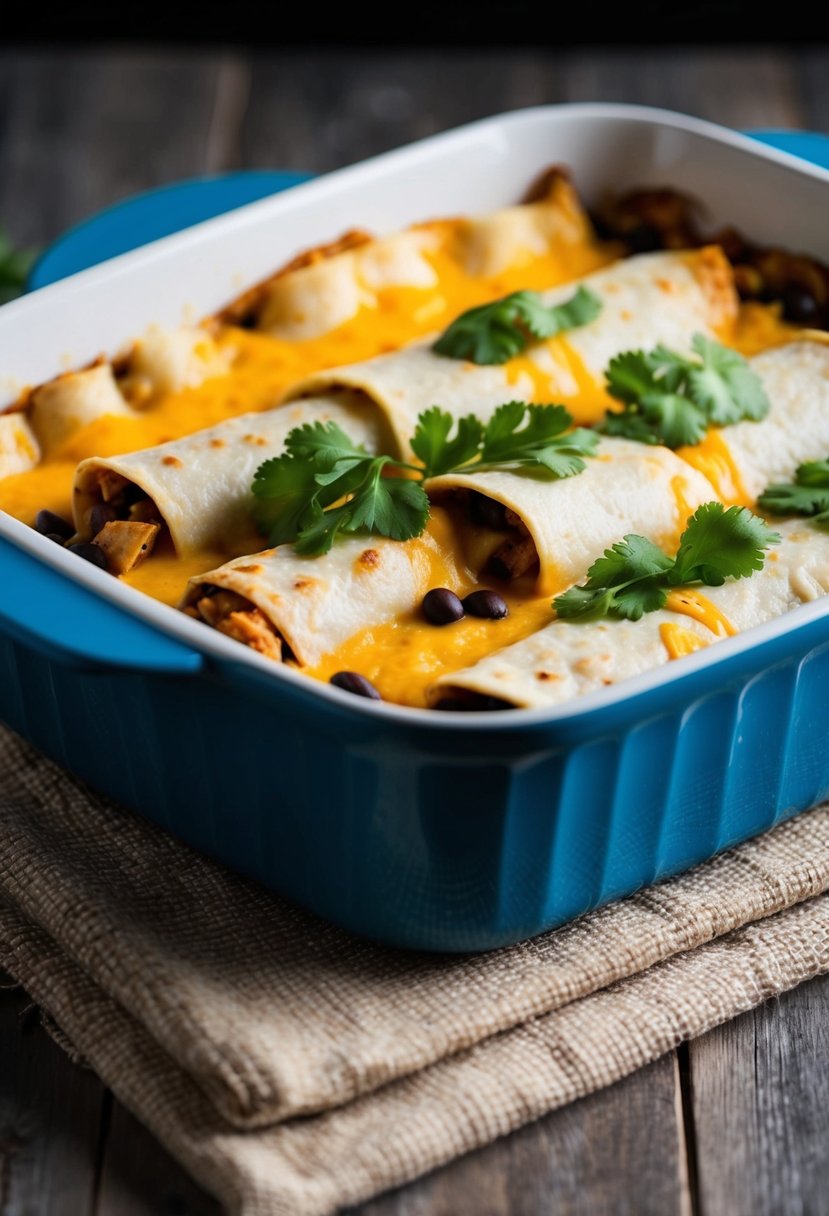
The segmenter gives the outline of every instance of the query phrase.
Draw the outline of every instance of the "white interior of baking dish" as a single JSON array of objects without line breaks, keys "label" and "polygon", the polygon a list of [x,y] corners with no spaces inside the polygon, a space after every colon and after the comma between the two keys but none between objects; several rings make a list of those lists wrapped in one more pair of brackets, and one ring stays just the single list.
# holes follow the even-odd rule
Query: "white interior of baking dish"
[{"label": "white interior of baking dish", "polygon": [[[415,221],[457,213],[485,212],[517,201],[542,170],[552,164],[566,165],[589,206],[606,191],[646,185],[669,185],[699,199],[704,226],[734,225],[756,241],[784,246],[829,261],[829,172],[721,127],[662,110],[609,104],[575,104],[528,109],[487,119],[336,172],[120,256],[0,308],[0,408],[14,400],[22,389],[102,354],[112,355],[152,324],[171,325],[205,316],[305,248],[334,238],[351,226],[387,233]],[[69,577],[204,652],[269,670],[275,678],[308,682],[307,677],[274,664],[82,562],[1,512],[0,533]],[[586,712],[709,665],[803,625],[829,611],[828,601],[819,601],[687,658],[552,710],[511,710],[496,714],[502,726],[507,715],[529,721],[551,721]],[[349,699],[359,711],[435,721],[435,713]],[[440,715],[447,728],[492,722],[493,714]],[[320,696],[339,698],[349,695],[319,683]]]}]

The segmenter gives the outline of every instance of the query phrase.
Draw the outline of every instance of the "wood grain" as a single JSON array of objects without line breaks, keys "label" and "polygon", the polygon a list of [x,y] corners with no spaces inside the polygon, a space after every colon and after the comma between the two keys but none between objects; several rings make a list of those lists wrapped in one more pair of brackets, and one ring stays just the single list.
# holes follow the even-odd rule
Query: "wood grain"
[{"label": "wood grain", "polygon": [[103,1159],[95,1216],[220,1216],[221,1206],[200,1188],[137,1120],[117,1102],[113,1102],[103,1153]]},{"label": "wood grain", "polygon": [[1,975],[0,1002],[0,1215],[5,1216],[93,1216],[96,1200],[100,1134],[106,1090],[92,1072],[74,1065],[39,1025],[39,1015],[23,992]]},{"label": "wood grain", "polygon": [[717,1029],[689,1045],[689,1055],[701,1210],[708,1216],[824,1216],[829,1210],[829,977],[821,977]]},{"label": "wood grain", "polygon": [[681,1116],[677,1104],[678,1086],[675,1057],[670,1055],[613,1086],[556,1112],[491,1146],[455,1162],[419,1182],[350,1211],[348,1216],[518,1216],[684,1216],[690,1211]]}]

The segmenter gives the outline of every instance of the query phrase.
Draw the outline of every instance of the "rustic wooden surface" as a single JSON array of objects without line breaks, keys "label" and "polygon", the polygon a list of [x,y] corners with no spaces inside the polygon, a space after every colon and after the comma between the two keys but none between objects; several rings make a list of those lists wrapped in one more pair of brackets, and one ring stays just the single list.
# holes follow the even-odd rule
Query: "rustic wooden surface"
[{"label": "rustic wooden surface", "polygon": [[[829,47],[703,49],[443,52],[241,52],[0,50],[0,221],[17,242],[41,244],[100,207],[159,183],[237,167],[287,167],[323,171],[487,114],[544,102],[611,100],[660,105],[743,128],[805,127],[829,133]],[[612,1087],[401,1190],[353,1210],[351,1216],[652,1216],[820,1216],[829,1209],[829,978],[815,981],[709,1034]],[[72,1064],[45,1032],[22,993],[0,989],[0,1216],[216,1216],[218,1209],[90,1073]]]}]

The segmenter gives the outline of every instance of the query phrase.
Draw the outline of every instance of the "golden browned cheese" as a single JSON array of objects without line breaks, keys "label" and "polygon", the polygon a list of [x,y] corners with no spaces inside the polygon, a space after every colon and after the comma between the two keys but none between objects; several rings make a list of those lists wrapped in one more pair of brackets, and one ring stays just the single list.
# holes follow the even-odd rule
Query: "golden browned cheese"
[{"label": "golden browned cheese", "polygon": [[[363,232],[350,232],[330,245],[302,254],[280,272],[251,289],[204,325],[228,369],[196,386],[147,396],[130,379],[128,362],[114,365],[115,381],[130,407],[101,415],[64,432],[50,429],[44,457],[35,467],[0,479],[0,508],[29,524],[43,507],[69,518],[73,473],[81,460],[133,452],[216,425],[232,417],[277,406],[292,386],[318,371],[375,357],[442,329],[464,310],[519,290],[544,290],[591,273],[616,259],[619,248],[597,241],[566,177],[556,176],[548,200],[564,218],[566,239],[542,223],[532,225],[532,241],[523,247],[513,236],[509,263],[503,262],[504,245],[491,242],[485,221],[475,225],[465,218],[437,220],[410,230],[429,272],[419,285],[373,286],[354,313],[327,332],[295,340],[256,328],[272,286],[336,260],[372,253],[373,239]],[[360,670],[391,701],[424,706],[427,687],[443,673],[473,664],[489,652],[525,637],[550,621],[550,599],[540,596],[532,579],[519,580],[504,591],[510,610],[506,620],[492,621],[469,617],[446,630],[427,625],[414,610],[392,623],[360,632],[310,673],[324,680],[340,669]],[[134,566],[123,580],[167,604],[178,604],[188,579],[250,549],[176,556],[167,537],[160,536],[151,560]],[[754,304],[715,320],[715,327],[733,333],[733,346],[748,354],[785,342],[791,332],[772,307]],[[430,568],[424,588],[449,584],[462,595],[476,586],[454,532],[441,516],[430,525],[440,544],[428,546]],[[559,353],[582,397],[583,416],[598,417],[610,401],[563,341]],[[235,615],[224,631],[275,658],[280,648],[255,614]],[[728,269],[719,251],[712,250],[707,281],[714,299],[730,298],[722,277]],[[538,380],[535,364],[520,358],[513,361],[509,373],[515,378],[530,367]],[[717,459],[716,435],[699,452],[709,462]],[[679,518],[685,519],[683,483],[675,482]],[[53,389],[41,394],[41,410],[54,394]],[[542,400],[547,385],[537,384]],[[670,642],[680,653],[681,639]]]}]

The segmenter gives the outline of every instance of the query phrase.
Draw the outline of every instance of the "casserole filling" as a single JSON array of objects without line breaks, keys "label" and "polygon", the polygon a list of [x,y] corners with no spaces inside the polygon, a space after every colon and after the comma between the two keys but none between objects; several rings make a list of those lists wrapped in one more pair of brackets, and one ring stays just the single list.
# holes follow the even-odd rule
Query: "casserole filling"
[{"label": "casserole filling", "polygon": [[[762,569],[708,587],[678,586],[642,618],[567,623],[552,602],[582,585],[602,555],[629,536],[668,555],[677,551],[689,522],[706,503],[755,509],[766,486],[829,454],[829,344],[821,332],[798,328],[789,288],[806,264],[723,233],[714,241],[697,231],[682,200],[671,192],[638,192],[603,214],[597,235],[565,172],[558,170],[542,199],[485,216],[433,221],[381,239],[357,231],[299,257],[200,325],[150,330],[119,354],[34,388],[0,418],[0,506],[104,569],[263,656],[358,692],[365,686],[397,704],[453,709],[548,705],[692,652],[828,590],[822,538],[802,526],[781,525],[783,540]],[[568,423],[529,456],[489,459],[486,448],[511,402],[524,410],[519,439],[565,406]],[[483,436],[478,453],[449,467],[430,467],[417,436],[425,415],[438,410],[457,444],[470,417]],[[302,535],[322,534],[338,511],[346,522],[313,552]],[[263,504],[255,482],[273,475],[281,487]],[[762,411],[746,390],[748,376],[767,399]],[[629,356],[652,380],[637,389]],[[323,488],[336,482],[344,492],[324,498]],[[636,251],[647,229],[652,252]],[[409,521],[425,511],[418,535]]]}]

